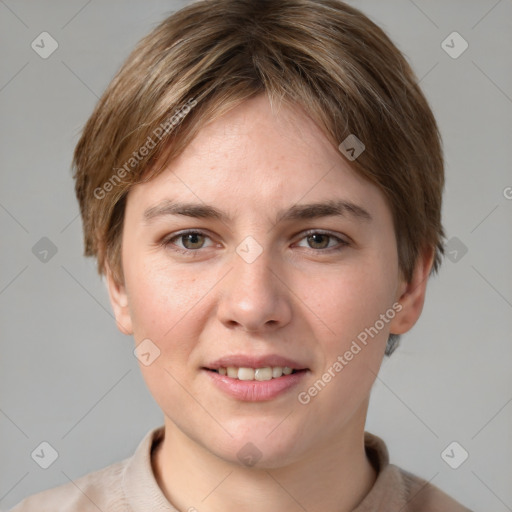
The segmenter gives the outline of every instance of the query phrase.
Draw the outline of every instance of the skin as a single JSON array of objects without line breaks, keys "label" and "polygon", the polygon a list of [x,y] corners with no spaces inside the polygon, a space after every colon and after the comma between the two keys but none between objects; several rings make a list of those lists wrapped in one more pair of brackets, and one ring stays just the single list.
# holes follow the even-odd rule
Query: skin
[{"label": "skin", "polygon": [[[150,366],[140,365],[146,384],[165,416],[165,437],[152,459],[155,476],[166,497],[179,510],[219,511],[298,510],[349,511],[356,507],[372,487],[377,476],[364,452],[364,429],[370,393],[382,361],[388,334],[407,332],[421,315],[433,251],[422,252],[410,283],[404,281],[399,270],[395,235],[390,209],[379,189],[356,174],[335,146],[330,143],[320,129],[297,108],[282,107],[274,114],[265,95],[244,102],[221,118],[203,127],[192,143],[159,176],[130,190],[125,213],[122,252],[124,283],[115,283],[107,266],[108,289],[119,329],[134,336],[136,345],[148,337],[160,350],[160,355]],[[277,354],[295,359],[309,369],[300,386],[264,402],[244,402],[228,396],[214,386],[201,368],[219,357],[233,354]],[[398,301],[403,309],[305,406],[296,397],[313,384],[350,346],[353,340]],[[277,212],[295,205],[341,198],[357,204],[371,214],[371,222],[346,216],[274,223]],[[144,211],[166,199],[212,205],[232,216],[232,221],[167,215],[144,221]],[[249,235],[261,245],[262,253],[250,264],[237,254],[236,247]],[[262,453],[257,465],[247,467],[236,458],[238,451],[249,441]],[[159,243],[186,229],[199,229],[207,233],[194,239],[176,237],[166,246]],[[333,238],[304,235],[309,230],[329,231]],[[179,248],[195,254],[195,258],[172,250]]]}]

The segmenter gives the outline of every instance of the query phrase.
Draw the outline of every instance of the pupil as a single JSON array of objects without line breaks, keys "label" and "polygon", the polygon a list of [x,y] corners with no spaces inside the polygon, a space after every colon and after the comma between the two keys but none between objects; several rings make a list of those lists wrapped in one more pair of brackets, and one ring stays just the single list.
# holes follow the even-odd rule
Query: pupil
[{"label": "pupil", "polygon": [[325,239],[326,235],[322,234],[314,234],[309,237],[313,239],[313,243],[322,245],[321,241],[319,242],[316,240],[315,239],[319,237],[321,239],[323,236]]},{"label": "pupil", "polygon": [[197,233],[194,233],[186,235],[186,241],[191,243],[193,245],[198,243],[197,240],[197,238],[201,236],[201,235]]}]

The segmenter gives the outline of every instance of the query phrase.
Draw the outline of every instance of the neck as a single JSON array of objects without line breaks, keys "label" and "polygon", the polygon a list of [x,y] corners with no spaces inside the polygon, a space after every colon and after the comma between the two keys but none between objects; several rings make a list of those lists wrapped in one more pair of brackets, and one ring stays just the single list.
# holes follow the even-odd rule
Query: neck
[{"label": "neck", "polygon": [[356,508],[374,485],[377,475],[364,451],[364,425],[366,410],[362,417],[347,426],[343,433],[335,438],[325,438],[298,461],[288,465],[269,469],[248,468],[218,457],[188,437],[166,418],[164,439],[153,453],[153,469],[157,482],[170,503],[179,510],[197,510],[201,512],[229,512],[242,509],[248,511],[271,510],[304,511],[321,510],[325,512],[348,512]]}]

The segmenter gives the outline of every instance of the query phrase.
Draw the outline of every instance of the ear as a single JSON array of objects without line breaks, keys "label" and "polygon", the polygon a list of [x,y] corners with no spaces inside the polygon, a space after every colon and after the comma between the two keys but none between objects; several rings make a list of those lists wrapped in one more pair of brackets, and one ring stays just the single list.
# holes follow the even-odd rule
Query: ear
[{"label": "ear", "polygon": [[401,304],[402,308],[393,319],[390,325],[390,333],[395,334],[402,334],[408,331],[414,326],[421,314],[423,307],[425,298],[427,283],[434,258],[434,248],[426,248],[420,254],[416,263],[410,283],[402,279],[399,286],[396,300]]},{"label": "ear", "polygon": [[118,329],[124,334],[131,335],[133,334],[133,329],[131,316],[128,301],[128,296],[124,284],[120,284],[115,280],[112,272],[108,264],[106,262],[105,267],[106,282],[111,304],[114,312],[114,313]]}]

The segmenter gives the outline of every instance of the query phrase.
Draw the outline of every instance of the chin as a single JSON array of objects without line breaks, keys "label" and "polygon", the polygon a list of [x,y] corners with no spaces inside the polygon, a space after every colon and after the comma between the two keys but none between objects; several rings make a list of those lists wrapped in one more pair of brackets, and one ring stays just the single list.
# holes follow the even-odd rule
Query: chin
[{"label": "chin", "polygon": [[270,469],[281,467],[290,463],[299,455],[295,453],[297,449],[297,436],[290,435],[285,429],[275,428],[278,422],[270,428],[254,425],[246,425],[238,432],[232,432],[233,438],[224,439],[224,443],[213,442],[207,448],[214,454],[227,462],[249,468]]}]

